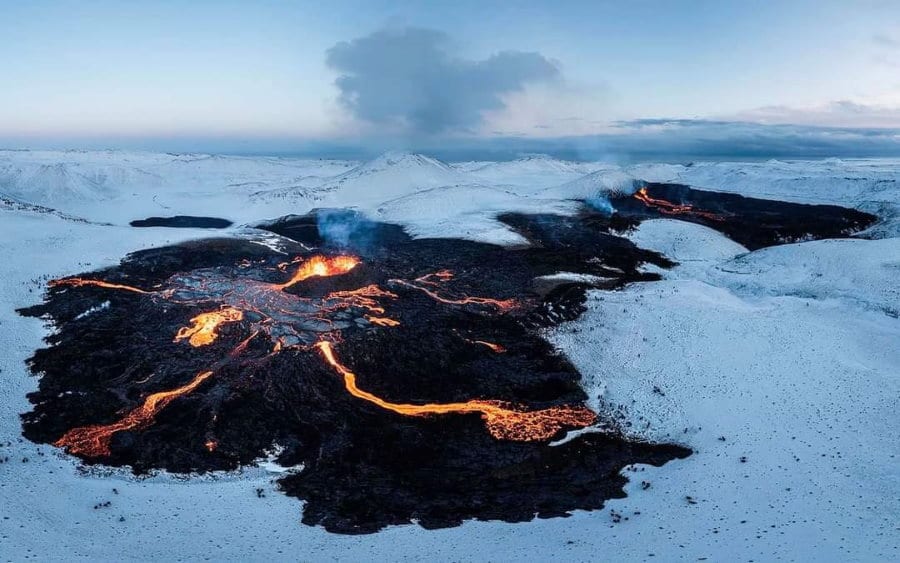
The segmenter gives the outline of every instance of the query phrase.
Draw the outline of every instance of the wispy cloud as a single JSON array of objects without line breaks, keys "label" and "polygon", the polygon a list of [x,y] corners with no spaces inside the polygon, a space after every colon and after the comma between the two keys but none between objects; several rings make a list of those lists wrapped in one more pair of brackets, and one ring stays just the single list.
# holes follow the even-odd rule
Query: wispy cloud
[{"label": "wispy cloud", "polygon": [[734,116],[737,120],[758,122],[768,124],[789,124],[840,127],[900,128],[900,104],[895,105],[866,103],[849,100],[837,100],[828,103],[809,107],[796,107],[784,105],[768,106],[742,112]]}]

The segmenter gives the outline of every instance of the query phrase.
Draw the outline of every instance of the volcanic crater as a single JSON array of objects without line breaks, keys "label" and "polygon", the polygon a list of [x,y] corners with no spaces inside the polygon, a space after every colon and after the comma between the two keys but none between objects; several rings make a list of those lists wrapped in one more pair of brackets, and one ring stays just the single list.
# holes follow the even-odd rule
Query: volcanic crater
[{"label": "volcanic crater", "polygon": [[[214,238],[132,253],[117,267],[51,281],[45,301],[20,313],[47,318],[57,329],[29,362],[33,372],[41,376],[39,390],[29,396],[35,409],[23,415],[24,435],[35,442],[55,444],[89,463],[131,467],[136,474],[158,469],[181,473],[234,469],[253,462],[277,445],[277,463],[298,468],[279,477],[280,490],[305,501],[302,522],[340,533],[370,533],[391,525],[415,522],[426,528],[454,526],[469,518],[516,522],[600,508],[608,498],[624,497],[622,467],[637,463],[659,465],[691,454],[686,447],[626,440],[611,414],[589,410],[577,370],[539,335],[540,329],[579,317],[588,288],[616,289],[628,283],[659,279],[641,266],[671,267],[673,262],[616,234],[649,217],[663,216],[704,223],[753,248],[790,241],[843,235],[871,224],[875,217],[842,208],[770,202],[671,185],[648,184],[634,195],[614,197],[612,217],[586,208],[577,216],[505,214],[498,218],[530,241],[526,248],[509,248],[457,239],[412,239],[400,226],[374,222],[350,210],[323,210],[259,225],[279,237],[279,250],[241,238]],[[593,429],[557,443],[569,430]],[[591,278],[554,276],[559,273],[588,274]]]}]

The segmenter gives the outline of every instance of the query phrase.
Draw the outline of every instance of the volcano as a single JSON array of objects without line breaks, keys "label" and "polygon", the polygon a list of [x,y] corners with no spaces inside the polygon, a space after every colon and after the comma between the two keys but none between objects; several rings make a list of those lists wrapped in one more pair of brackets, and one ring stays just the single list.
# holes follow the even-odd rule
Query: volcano
[{"label": "volcano", "polygon": [[[637,463],[659,465],[691,454],[684,446],[629,440],[611,413],[590,410],[577,370],[540,336],[541,329],[579,317],[588,288],[616,289],[630,283],[660,279],[643,267],[671,268],[672,262],[615,234],[645,217],[663,214],[744,233],[730,224],[748,224],[747,209],[729,200],[686,192],[677,203],[654,187],[614,202],[621,211],[611,216],[585,210],[576,216],[506,214],[497,218],[530,242],[527,247],[510,248],[456,239],[412,239],[400,226],[370,221],[355,212],[332,210],[287,217],[260,226],[282,237],[279,251],[239,238],[210,239],[133,253],[114,268],[50,281],[46,302],[20,312],[49,319],[58,329],[31,360],[31,371],[42,375],[38,391],[28,396],[35,408],[22,416],[27,439],[54,444],[90,464],[127,466],[137,473],[160,469],[181,473],[236,469],[276,450],[277,463],[290,468],[278,482],[285,494],[304,500],[303,522],[340,533],[370,533],[389,525],[415,523],[427,528],[455,526],[467,519],[495,519],[516,522],[599,508],[609,499],[624,496],[622,468]],[[750,239],[776,241],[785,237],[778,229],[795,208],[775,202]],[[801,223],[814,237],[816,222]]]}]

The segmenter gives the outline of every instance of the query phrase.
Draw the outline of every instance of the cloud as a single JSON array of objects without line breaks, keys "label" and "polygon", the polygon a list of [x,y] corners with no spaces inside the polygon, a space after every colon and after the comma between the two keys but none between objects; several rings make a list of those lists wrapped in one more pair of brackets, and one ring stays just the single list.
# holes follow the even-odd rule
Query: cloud
[{"label": "cloud", "polygon": [[339,102],[358,118],[375,124],[398,126],[414,133],[431,134],[472,130],[482,123],[485,112],[505,109],[504,96],[522,91],[527,84],[552,81],[560,76],[559,68],[552,62],[537,52],[503,51],[479,61],[461,59],[452,54],[450,37],[440,31],[418,28],[403,28],[377,31],[367,36],[339,43],[328,50],[326,61],[329,67],[340,73],[335,83],[340,91]]},{"label": "cloud", "polygon": [[877,34],[873,36],[873,40],[877,45],[881,47],[885,47],[895,49],[900,49],[900,40],[888,35],[884,34]]},{"label": "cloud", "polygon": [[744,121],[689,119],[640,119],[615,123],[619,133],[609,135],[607,139],[616,141],[629,154],[680,154],[711,158],[779,158],[900,156],[900,128],[831,127],[790,124],[767,124]]},{"label": "cloud", "polygon": [[796,124],[818,126],[847,127],[900,128],[900,105],[864,103],[848,100],[838,100],[821,105],[809,107],[796,107],[781,105],[769,106],[742,112],[734,116],[737,120],[774,124]]}]

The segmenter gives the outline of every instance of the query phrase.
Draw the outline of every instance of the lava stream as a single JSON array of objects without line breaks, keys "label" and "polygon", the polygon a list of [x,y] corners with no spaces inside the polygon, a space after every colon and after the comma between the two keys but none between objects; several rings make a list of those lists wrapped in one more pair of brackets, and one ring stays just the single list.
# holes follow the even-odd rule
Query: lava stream
[{"label": "lava stream", "polygon": [[125,430],[143,429],[152,423],[157,413],[167,406],[170,402],[179,397],[192,392],[213,374],[213,371],[204,371],[199,373],[188,383],[176,389],[150,394],[140,406],[127,413],[120,421],[107,425],[92,425],[71,429],[53,444],[58,447],[63,447],[70,453],[89,457],[110,456],[110,445],[113,434]]},{"label": "lava stream", "polygon": [[143,294],[151,294],[155,292],[147,291],[131,286],[106,282],[99,280],[95,280],[79,278],[63,278],[65,279],[52,280],[47,284],[51,287],[62,286],[80,287],[85,286],[92,286],[122,290]]},{"label": "lava stream", "polygon": [[419,405],[392,403],[359,388],[356,384],[356,375],[340,362],[334,354],[333,344],[328,341],[319,341],[316,345],[326,362],[344,378],[345,387],[350,394],[390,411],[407,416],[422,416],[432,414],[449,414],[480,413],[490,434],[497,439],[517,441],[531,441],[548,440],[564,428],[582,428],[594,423],[597,415],[585,407],[565,405],[532,411],[521,411],[504,407],[501,401],[475,400],[459,403],[432,403]]},{"label": "lava stream", "polygon": [[662,213],[672,215],[688,214],[698,216],[717,221],[725,221],[725,218],[721,215],[710,212],[695,210],[692,205],[686,204],[676,204],[660,198],[654,198],[649,195],[646,187],[641,187],[634,195],[634,197],[645,204],[646,206],[656,208]]},{"label": "lava stream", "polygon": [[[390,282],[396,284],[421,291],[436,301],[447,304],[456,305],[481,305],[490,306],[504,312],[512,310],[518,306],[518,302],[514,299],[499,300],[490,298],[465,296],[458,299],[440,296],[436,291],[422,286],[426,285],[439,286],[441,282],[446,282],[453,278],[453,273],[448,270],[442,270],[437,272],[433,273],[417,278],[412,282],[400,279],[391,279]],[[438,281],[432,280],[436,277]]]},{"label": "lava stream", "polygon": [[224,323],[239,321],[243,319],[243,312],[239,309],[231,307],[224,307],[216,311],[203,313],[191,319],[192,325],[189,327],[182,327],[177,331],[174,341],[177,342],[187,338],[190,345],[194,347],[204,346],[212,343],[218,337],[217,328]]},{"label": "lava stream", "polygon": [[486,341],[480,340],[472,340],[473,343],[485,346],[491,350],[496,353],[504,353],[507,351],[506,348],[501,345],[494,343]]},{"label": "lava stream", "polygon": [[400,322],[394,319],[388,317],[384,317],[366,316],[366,320],[375,325],[385,327],[392,327],[399,326]]},{"label": "lava stream", "polygon": [[175,389],[149,394],[141,405],[130,411],[119,421],[106,425],[90,425],[71,429],[53,444],[58,447],[64,447],[69,453],[89,457],[110,456],[110,445],[113,434],[125,430],[143,429],[153,423],[157,414],[176,398],[192,393],[220,367],[243,352],[249,344],[260,332],[256,331],[237,345],[226,358],[216,363],[212,370],[200,372],[188,383]]}]

